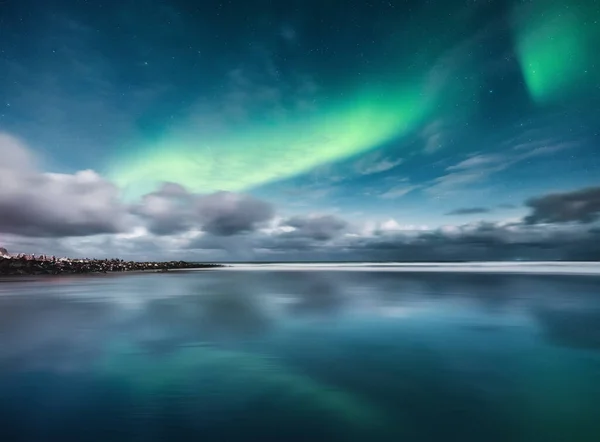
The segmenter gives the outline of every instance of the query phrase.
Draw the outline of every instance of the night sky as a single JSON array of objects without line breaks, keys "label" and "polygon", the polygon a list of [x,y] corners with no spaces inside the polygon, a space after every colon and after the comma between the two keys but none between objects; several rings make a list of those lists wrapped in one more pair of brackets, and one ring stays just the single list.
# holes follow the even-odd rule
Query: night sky
[{"label": "night sky", "polygon": [[176,257],[204,260],[389,260],[600,259],[600,64],[600,0],[285,1],[5,0],[0,1],[0,244],[14,253],[45,253],[74,256],[119,256],[143,259]]}]

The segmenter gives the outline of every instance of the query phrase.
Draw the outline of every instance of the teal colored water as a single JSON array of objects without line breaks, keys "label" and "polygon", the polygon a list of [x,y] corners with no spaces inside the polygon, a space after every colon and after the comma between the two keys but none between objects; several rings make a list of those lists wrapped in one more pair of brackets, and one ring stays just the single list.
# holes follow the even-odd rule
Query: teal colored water
[{"label": "teal colored water", "polygon": [[278,441],[599,441],[600,432],[600,277],[427,273],[307,271],[219,271],[43,279],[0,282],[0,441]]}]

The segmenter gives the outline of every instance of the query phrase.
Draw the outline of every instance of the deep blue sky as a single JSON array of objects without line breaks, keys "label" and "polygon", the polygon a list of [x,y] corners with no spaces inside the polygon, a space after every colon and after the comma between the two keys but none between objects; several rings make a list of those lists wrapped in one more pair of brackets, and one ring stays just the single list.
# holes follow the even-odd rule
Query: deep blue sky
[{"label": "deep blue sky", "polygon": [[[534,200],[560,192],[562,206],[552,209],[577,215],[549,216],[553,224],[594,228],[599,198],[593,189],[600,185],[600,71],[594,52],[600,43],[600,3],[592,0],[384,1],[182,1],[133,0],[114,2],[62,0],[6,0],[0,3],[0,130],[6,173],[0,184],[3,242],[20,249],[39,247],[76,253],[85,250],[82,241],[142,240],[152,244],[168,240],[173,253],[198,249],[201,256],[233,251],[223,237],[240,235],[239,243],[249,242],[242,255],[255,258],[258,248],[251,234],[297,236],[302,232],[317,243],[303,246],[357,254],[334,241],[385,232],[435,231],[474,225],[525,225],[527,215],[538,221]],[[266,212],[255,213],[253,203],[265,204]],[[320,240],[313,230],[328,230]],[[23,225],[35,215],[40,222]],[[122,215],[124,224],[110,224]]]}]

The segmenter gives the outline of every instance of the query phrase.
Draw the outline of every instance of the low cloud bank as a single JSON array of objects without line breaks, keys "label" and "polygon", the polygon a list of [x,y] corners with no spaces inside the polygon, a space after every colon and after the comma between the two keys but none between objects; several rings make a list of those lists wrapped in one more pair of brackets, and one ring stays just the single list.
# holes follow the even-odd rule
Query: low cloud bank
[{"label": "low cloud bank", "polygon": [[[122,201],[117,187],[93,171],[81,171],[74,174],[41,173],[35,157],[27,147],[11,136],[0,134],[0,232],[3,246],[13,253],[21,252],[94,257],[137,257],[141,259],[234,260],[352,260],[432,261],[541,260],[600,260],[600,187],[544,195],[525,201],[530,212],[522,220],[509,223],[480,222],[434,229],[402,229],[399,222],[391,220],[366,228],[332,214],[298,215],[286,218],[277,216],[275,206],[249,195],[229,192],[206,194],[193,193],[176,183],[165,183],[156,191],[146,194],[136,204],[126,205]],[[477,207],[454,210],[447,215],[471,215],[488,213],[489,209]]]}]

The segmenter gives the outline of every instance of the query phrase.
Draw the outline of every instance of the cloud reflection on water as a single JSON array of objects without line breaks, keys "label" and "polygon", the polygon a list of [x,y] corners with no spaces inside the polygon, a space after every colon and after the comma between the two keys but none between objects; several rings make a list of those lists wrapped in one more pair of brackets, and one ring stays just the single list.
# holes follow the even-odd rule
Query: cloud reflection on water
[{"label": "cloud reflection on water", "polygon": [[[130,339],[149,351],[164,352],[195,343],[221,343],[261,339],[282,324],[316,317],[331,324],[345,321],[354,314],[402,320],[417,311],[425,317],[448,315],[450,311],[467,312],[471,319],[464,318],[463,327],[494,328],[488,318],[485,324],[472,320],[480,313],[499,319],[527,318],[541,327],[552,342],[584,348],[600,348],[600,336],[596,326],[600,321],[599,279],[594,277],[547,277],[495,275],[370,273],[366,272],[307,272],[243,273],[221,273],[177,275],[152,284],[163,275],[143,275],[148,280],[140,287],[119,284],[118,278],[109,288],[115,292],[106,297],[104,284],[88,285],[89,279],[70,280],[63,297],[58,289],[47,292],[44,282],[13,284],[14,295],[0,297],[0,333],[2,344],[0,354],[4,366],[20,363],[34,367],[54,364],[65,367],[80,361],[88,361],[101,353],[103,345],[114,339]],[[137,299],[135,309],[119,302],[119,290],[128,290],[123,296]]]},{"label": "cloud reflection on water", "polygon": [[[13,282],[0,288],[0,392],[11,401],[0,401],[0,421],[19,426],[19,402],[56,393],[56,388],[74,396],[52,417],[85,420],[88,407],[97,407],[98,414],[116,400],[126,422],[128,413],[147,413],[122,427],[137,434],[151,424],[171,429],[176,424],[219,440],[230,426],[228,419],[243,419],[240,428],[259,428],[265,440],[279,440],[275,427],[289,424],[285,440],[293,440],[298,424],[325,440],[364,440],[364,434],[377,434],[378,440],[416,439],[421,440],[508,440],[545,422],[557,422],[534,433],[542,439],[575,426],[595,431],[595,411],[600,404],[600,359],[598,338],[600,278],[594,277],[421,273],[280,271],[276,272],[196,272],[167,275],[158,274]],[[42,407],[28,408],[30,413],[49,413]],[[244,440],[241,434],[228,433],[232,440]],[[568,414],[574,406],[580,411],[575,415]]]}]

